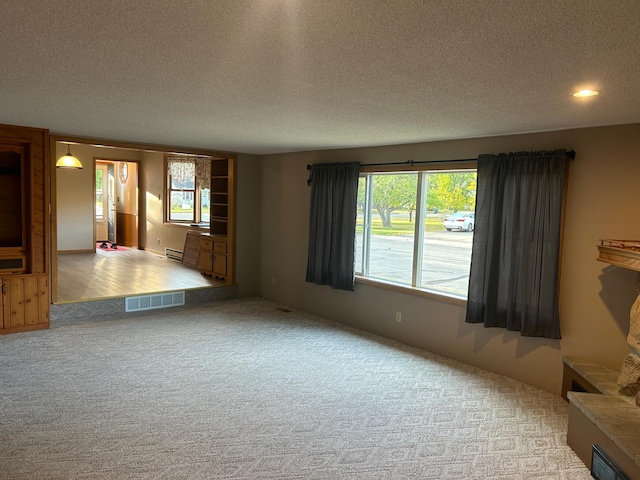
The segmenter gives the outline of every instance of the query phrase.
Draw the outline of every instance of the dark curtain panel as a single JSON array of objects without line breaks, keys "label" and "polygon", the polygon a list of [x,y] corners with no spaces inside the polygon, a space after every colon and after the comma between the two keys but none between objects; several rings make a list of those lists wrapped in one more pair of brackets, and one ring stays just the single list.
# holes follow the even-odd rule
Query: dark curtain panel
[{"label": "dark curtain panel", "polygon": [[485,327],[500,327],[519,332],[524,336],[560,338],[558,306],[558,282],[561,221],[567,156],[565,149],[551,152],[540,152],[493,155],[481,155],[478,159],[476,218],[468,295],[466,321],[470,323],[484,323]]},{"label": "dark curtain panel", "polygon": [[354,290],[354,265],[355,231],[357,208],[357,194],[359,174],[359,162],[346,163],[314,164],[311,168],[311,194],[308,257],[306,281],[322,285],[329,285],[334,289]]}]

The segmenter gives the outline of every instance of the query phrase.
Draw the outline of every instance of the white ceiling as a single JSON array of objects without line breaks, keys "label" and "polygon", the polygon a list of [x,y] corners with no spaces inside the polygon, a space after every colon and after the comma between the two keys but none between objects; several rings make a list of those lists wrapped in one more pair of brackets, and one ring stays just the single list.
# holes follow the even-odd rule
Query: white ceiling
[{"label": "white ceiling", "polygon": [[[107,139],[261,154],[278,152],[405,143],[640,122],[640,0],[139,0],[0,0],[0,123],[43,127],[57,133]],[[577,100],[570,93],[582,87],[602,89],[600,97]]]}]

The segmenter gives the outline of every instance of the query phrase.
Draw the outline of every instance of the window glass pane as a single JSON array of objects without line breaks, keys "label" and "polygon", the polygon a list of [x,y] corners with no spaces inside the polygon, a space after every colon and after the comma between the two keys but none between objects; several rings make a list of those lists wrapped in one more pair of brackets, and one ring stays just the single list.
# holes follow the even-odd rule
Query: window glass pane
[{"label": "window glass pane", "polygon": [[194,193],[191,191],[171,191],[170,216],[170,220],[194,221]]},{"label": "window glass pane", "polygon": [[102,219],[104,214],[103,204],[104,200],[103,187],[103,171],[100,169],[96,169],[96,219]]},{"label": "window glass pane", "polygon": [[389,174],[372,174],[372,187],[371,238],[369,258],[369,277],[381,279],[411,286],[412,280],[413,254],[415,223],[415,214],[417,183],[417,173]]},{"label": "window glass pane", "polygon": [[207,187],[201,190],[201,210],[200,221],[208,223],[210,220],[210,191]]},{"label": "window glass pane", "polygon": [[[359,180],[355,267],[357,274],[372,278],[462,297],[467,295],[473,234],[475,223],[475,203],[477,175],[475,169],[446,171],[386,173],[364,173]],[[420,208],[425,218],[416,231],[418,183],[422,181],[423,203]],[[419,250],[413,249],[418,238],[422,241]]]},{"label": "window glass pane", "polygon": [[467,296],[475,216],[476,171],[457,171],[453,172],[431,173],[427,174],[427,190],[425,224],[421,282],[420,287],[445,293],[462,296]]}]

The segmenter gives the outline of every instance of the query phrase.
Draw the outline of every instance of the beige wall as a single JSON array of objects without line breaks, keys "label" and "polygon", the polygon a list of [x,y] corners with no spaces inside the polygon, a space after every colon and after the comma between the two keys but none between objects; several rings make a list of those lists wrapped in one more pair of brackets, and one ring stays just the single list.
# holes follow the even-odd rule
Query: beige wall
[{"label": "beige wall", "polygon": [[260,202],[261,198],[260,191],[261,187],[260,180],[260,164],[258,156],[239,154],[237,164],[236,201],[237,199],[236,216],[236,282],[238,286],[240,296],[253,296],[259,294],[260,284],[259,270],[260,266]]},{"label": "beige wall", "polygon": [[146,217],[141,216],[140,225],[145,233],[145,241],[142,246],[148,250],[157,252],[164,255],[165,247],[183,251],[188,228],[163,226],[164,220],[163,206],[164,198],[164,154],[160,152],[142,152],[142,181],[141,186],[145,200]]},{"label": "beige wall", "polygon": [[[618,369],[627,350],[628,314],[636,294],[636,273],[597,262],[597,240],[603,238],[640,239],[638,208],[640,204],[640,124],[532,134],[372,148],[294,153],[261,157],[260,230],[261,237],[260,290],[262,296],[303,310],[321,315],[502,374],[556,393],[560,392],[563,355],[573,355],[590,359],[605,366]],[[366,163],[476,158],[478,154],[558,148],[574,149],[577,154],[569,176],[560,298],[562,341],[521,337],[516,333],[464,323],[465,308],[452,304],[358,283],[355,292],[336,291],[305,282],[309,194],[306,165],[314,162],[355,161]],[[396,311],[402,311],[402,324],[394,321]]]}]

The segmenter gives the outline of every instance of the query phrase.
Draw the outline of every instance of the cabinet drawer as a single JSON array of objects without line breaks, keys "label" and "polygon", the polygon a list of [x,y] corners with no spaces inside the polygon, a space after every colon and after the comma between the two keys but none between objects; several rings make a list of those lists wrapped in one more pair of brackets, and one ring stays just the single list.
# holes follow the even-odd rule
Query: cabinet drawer
[{"label": "cabinet drawer", "polygon": [[202,237],[200,243],[200,249],[203,250],[212,251],[213,239],[209,238],[206,238]]},{"label": "cabinet drawer", "polygon": [[220,242],[216,241],[215,243],[214,241],[213,251],[217,253],[227,254],[227,244],[224,242]]}]

